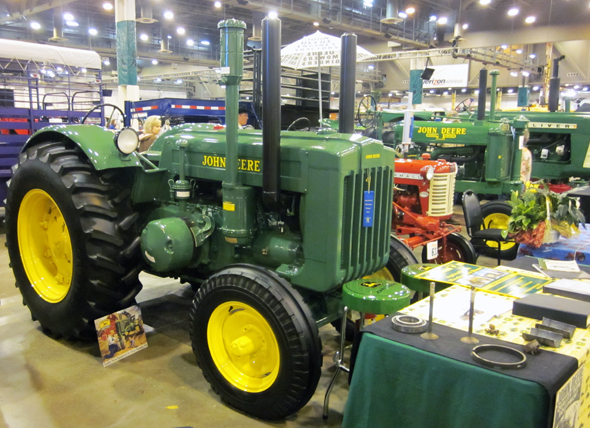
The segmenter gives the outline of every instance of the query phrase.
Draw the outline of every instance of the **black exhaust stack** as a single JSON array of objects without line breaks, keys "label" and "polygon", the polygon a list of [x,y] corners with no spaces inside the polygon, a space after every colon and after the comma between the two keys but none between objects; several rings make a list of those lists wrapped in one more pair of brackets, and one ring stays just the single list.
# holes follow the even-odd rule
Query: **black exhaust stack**
[{"label": "black exhaust stack", "polygon": [[549,93],[548,108],[550,112],[554,112],[558,110],[559,104],[560,79],[559,77],[559,62],[564,59],[565,59],[565,55],[563,55],[558,58],[553,59],[552,70],[552,77],[550,78],[549,89]]},{"label": "black exhaust stack", "polygon": [[281,174],[280,165],[281,161],[280,152],[281,108],[281,67],[280,63],[281,39],[281,19],[268,17],[262,20],[262,52],[263,72],[262,87],[263,151],[263,202],[268,209],[277,212],[280,205],[280,178]]},{"label": "black exhaust stack", "polygon": [[486,101],[487,95],[487,69],[481,69],[479,73],[479,86],[478,101],[477,120],[484,120],[485,118]]},{"label": "black exhaust stack", "polygon": [[339,112],[339,132],[351,134],[354,133],[354,117],[355,95],[356,73],[356,56],[357,38],[356,34],[346,33],[341,36],[340,85]]}]

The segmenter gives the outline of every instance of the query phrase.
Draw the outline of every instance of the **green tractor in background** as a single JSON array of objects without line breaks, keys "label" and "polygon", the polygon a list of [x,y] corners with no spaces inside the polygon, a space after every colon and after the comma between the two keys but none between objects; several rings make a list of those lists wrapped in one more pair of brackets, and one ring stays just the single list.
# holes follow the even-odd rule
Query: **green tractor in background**
[{"label": "green tractor in background", "polygon": [[[391,234],[394,152],[379,141],[351,133],[333,132],[280,132],[280,19],[263,19],[264,73],[263,130],[238,131],[238,89],[242,75],[244,22],[233,20],[221,21],[221,76],[226,88],[227,129],[219,130],[208,124],[178,125],[160,136],[146,154],[137,153],[138,135],[131,127],[114,134],[105,128],[89,125],[54,125],[33,135],[22,150],[10,184],[6,210],[7,244],[13,271],[25,303],[47,333],[68,338],[92,338],[95,334],[93,320],[132,305],[142,286],[137,276],[142,270],[159,276],[180,278],[197,289],[191,311],[190,332],[193,350],[207,380],[226,402],[240,410],[263,419],[282,419],[304,406],[313,395],[320,377],[322,357],[318,328],[339,319],[342,313],[341,293],[343,283],[367,276],[392,279],[408,264],[418,263],[411,251]],[[343,35],[343,46],[353,44],[356,51],[356,35]],[[354,75],[350,86],[348,99],[354,99]],[[402,285],[392,283],[403,293],[408,292]]]}]

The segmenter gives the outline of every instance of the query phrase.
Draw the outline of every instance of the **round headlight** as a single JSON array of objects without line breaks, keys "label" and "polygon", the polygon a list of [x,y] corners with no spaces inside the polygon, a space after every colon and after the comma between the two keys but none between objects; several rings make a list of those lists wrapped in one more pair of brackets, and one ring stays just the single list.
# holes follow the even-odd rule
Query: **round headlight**
[{"label": "round headlight", "polygon": [[139,137],[137,133],[134,129],[130,128],[124,128],[124,129],[115,134],[114,141],[117,148],[120,152],[127,155],[132,153],[138,148],[139,144]]},{"label": "round headlight", "polygon": [[429,182],[434,176],[434,168],[432,166],[428,166],[427,170],[426,171],[426,178]]}]

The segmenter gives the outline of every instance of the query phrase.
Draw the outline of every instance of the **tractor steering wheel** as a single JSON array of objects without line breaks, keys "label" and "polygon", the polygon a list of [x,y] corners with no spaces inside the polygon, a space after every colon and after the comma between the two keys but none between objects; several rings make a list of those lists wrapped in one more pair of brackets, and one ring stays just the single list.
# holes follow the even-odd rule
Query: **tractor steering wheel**
[{"label": "tractor steering wheel", "polygon": [[310,131],[311,127],[311,123],[309,119],[306,117],[300,117],[292,122],[287,129],[287,131]]},{"label": "tractor steering wheel", "polygon": [[105,107],[111,107],[113,108],[113,112],[112,112],[110,117],[111,119],[113,115],[115,111],[115,110],[119,111],[124,120],[125,114],[117,105],[106,103],[102,104],[100,104],[95,106],[89,110],[81,120],[80,123],[84,125],[85,121],[92,112],[100,108]]},{"label": "tractor steering wheel", "polygon": [[471,107],[474,101],[474,98],[468,98],[458,103],[454,110],[458,113],[460,113],[466,111],[471,111]]},{"label": "tractor steering wheel", "polygon": [[377,123],[376,118],[377,103],[374,97],[369,95],[362,98],[359,104],[357,111],[357,115],[356,119],[358,123],[362,126],[366,128],[375,127]]}]

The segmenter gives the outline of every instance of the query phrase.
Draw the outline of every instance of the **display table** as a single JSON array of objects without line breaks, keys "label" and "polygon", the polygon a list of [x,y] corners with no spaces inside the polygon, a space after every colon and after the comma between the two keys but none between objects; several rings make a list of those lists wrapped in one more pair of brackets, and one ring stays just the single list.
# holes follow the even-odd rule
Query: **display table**
[{"label": "display table", "polygon": [[[538,355],[528,357],[526,369],[506,370],[485,368],[470,359],[470,352],[474,345],[465,344],[458,339],[466,334],[468,322],[461,301],[469,308],[469,289],[459,286],[453,286],[438,293],[435,302],[434,332],[438,332],[440,339],[430,342],[414,335],[410,344],[398,335],[411,336],[392,330],[390,317],[370,327],[355,343],[356,356],[351,374],[350,391],[344,414],[343,427],[457,428],[538,427],[551,426],[555,409],[560,422],[575,413],[578,421],[576,427],[588,419],[588,402],[581,402],[586,396],[585,390],[589,382],[590,366],[572,376],[577,367],[587,361],[586,355],[590,349],[590,333],[586,330],[577,329],[572,340],[564,340],[559,349],[542,347],[544,351]],[[520,333],[539,321],[521,317],[513,317],[509,311],[491,321],[500,330],[499,340],[484,332],[490,320],[480,317],[473,329],[483,344],[500,340],[513,343],[512,347],[522,349],[523,340]],[[405,309],[404,313],[428,319],[428,301],[426,299]],[[568,401],[555,392],[567,381],[574,385]],[[478,303],[485,300],[482,296],[490,297],[490,293],[478,292],[475,309],[478,314]],[[497,308],[502,308],[502,299],[514,299],[507,296],[492,295],[498,300]],[[582,415],[570,410],[579,395],[575,409],[585,409]],[[467,358],[457,358],[457,353]]]},{"label": "display table", "polygon": [[557,260],[575,260],[579,263],[586,264],[590,264],[590,224],[586,224],[586,229],[582,228],[579,235],[568,239],[560,238],[557,242],[550,244],[543,244],[540,248],[535,249],[523,244],[519,245],[517,257],[529,256]]}]

